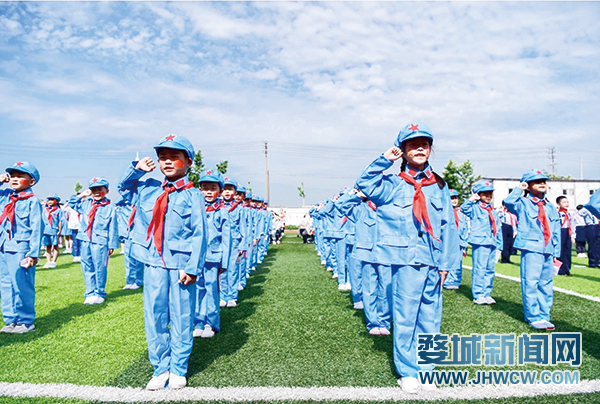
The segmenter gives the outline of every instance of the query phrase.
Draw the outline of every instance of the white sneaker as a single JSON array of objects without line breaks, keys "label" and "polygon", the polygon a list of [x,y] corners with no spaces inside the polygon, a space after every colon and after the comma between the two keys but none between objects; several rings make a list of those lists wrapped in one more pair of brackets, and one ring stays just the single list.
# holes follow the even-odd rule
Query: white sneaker
[{"label": "white sneaker", "polygon": [[547,328],[547,322],[544,320],[539,320],[537,321],[531,322],[530,325],[534,328],[540,330],[546,330]]},{"label": "white sneaker", "polygon": [[210,338],[214,337],[215,333],[211,326],[209,325],[205,325],[204,329],[201,336],[203,338]]},{"label": "white sneaker", "polygon": [[337,279],[338,278],[338,274],[334,273],[332,276],[333,279]]},{"label": "white sneaker", "polygon": [[321,265],[326,265],[326,261],[325,260],[321,260]]},{"label": "white sneaker", "polygon": [[416,377],[411,377],[405,376],[407,377],[402,377],[398,379],[398,383],[401,387],[403,391],[410,394],[414,394],[418,393],[421,387],[420,383]]},{"label": "white sneaker", "polygon": [[487,304],[487,301],[485,297],[481,297],[475,300],[473,300],[474,303],[480,305]]},{"label": "white sneaker", "polygon": [[445,289],[450,290],[456,290],[460,288],[457,286],[444,286]]},{"label": "white sneaker", "polygon": [[33,331],[35,328],[33,324],[32,324],[28,326],[24,324],[20,324],[22,325],[16,325],[11,332],[13,334],[22,334]]},{"label": "white sneaker", "polygon": [[84,300],[84,304],[87,305],[91,305],[95,303],[96,297],[94,296],[89,296]]},{"label": "white sneaker", "polygon": [[424,391],[432,391],[437,389],[437,387],[435,383],[422,383],[421,385],[421,389]]},{"label": "white sneaker", "polygon": [[363,310],[364,308],[363,302],[361,301],[353,304],[353,308],[357,310]]},{"label": "white sneaker", "polygon": [[121,289],[126,290],[132,289],[131,288],[132,285],[128,284],[127,284]]},{"label": "white sneaker", "polygon": [[131,284],[133,285],[130,285],[129,289],[134,290],[138,289],[142,286],[135,284]]},{"label": "white sneaker", "polygon": [[81,261],[81,257],[74,257],[72,262],[75,263],[80,263]]},{"label": "white sneaker", "polygon": [[171,372],[167,371],[157,376],[153,376],[151,380],[147,383],[146,390],[155,391],[164,389],[166,384],[169,379],[170,373]]},{"label": "white sneaker", "polygon": [[227,307],[236,307],[237,305],[236,301],[234,300],[227,302]]},{"label": "white sneaker", "polygon": [[339,284],[338,286],[338,290],[343,291],[347,290],[346,289],[345,284]]},{"label": "white sneaker", "polygon": [[348,282],[345,284],[346,290],[351,291],[352,289],[351,284]]},{"label": "white sneaker", "polygon": [[69,248],[65,248],[65,251],[64,249],[63,254],[67,254],[72,253],[72,250]]},{"label": "white sneaker", "polygon": [[369,331],[369,335],[376,336],[380,336],[380,328],[376,327],[375,327],[370,330]]},{"label": "white sneaker", "polygon": [[238,292],[239,291],[245,290],[244,289],[244,287],[240,285],[237,287]]},{"label": "white sneaker", "polygon": [[0,333],[12,333],[12,332],[16,326],[15,322],[10,324],[6,324],[1,330],[0,328]]},{"label": "white sneaker", "polygon": [[203,328],[195,328],[193,331],[193,337],[201,337],[204,330]]},{"label": "white sneaker", "polygon": [[122,249],[119,254],[125,254],[125,251]]},{"label": "white sneaker", "polygon": [[249,279],[250,277],[250,275],[248,274],[246,274],[246,279]]},{"label": "white sneaker", "polygon": [[169,380],[169,384],[168,386],[170,390],[174,390],[181,389],[185,387],[187,383],[186,378],[185,376],[180,376],[173,374],[175,373],[170,373]]},{"label": "white sneaker", "polygon": [[587,254],[585,253],[578,253],[577,256],[579,258],[586,258],[587,256]]},{"label": "white sneaker", "polygon": [[257,262],[257,264],[261,264],[264,262],[261,260]]},{"label": "white sneaker", "polygon": [[104,303],[105,299],[101,297],[97,296],[99,297],[95,297],[95,299],[93,303],[91,304],[100,304]]},{"label": "white sneaker", "polygon": [[496,303],[495,298],[494,300],[491,296],[487,296],[486,298],[485,296],[486,303],[489,304],[494,304]]},{"label": "white sneaker", "polygon": [[332,267],[328,267],[327,266],[326,271],[331,272],[333,271],[333,268]]},{"label": "white sneaker", "polygon": [[51,262],[47,262],[43,267],[45,269],[46,269],[50,268]]},{"label": "white sneaker", "polygon": [[49,262],[45,265],[48,265],[47,269],[48,268],[52,269],[56,268],[57,265],[56,262]]},{"label": "white sneaker", "polygon": [[391,334],[389,330],[388,329],[384,327],[380,327],[379,330],[381,336],[389,336]]},{"label": "white sneaker", "polygon": [[222,308],[222,307],[226,307],[227,306],[227,302],[224,300],[220,300],[219,306]]},{"label": "white sneaker", "polygon": [[546,330],[549,331],[554,331],[555,329],[555,325],[552,323],[548,321],[544,320],[542,321],[545,321],[546,325]]}]

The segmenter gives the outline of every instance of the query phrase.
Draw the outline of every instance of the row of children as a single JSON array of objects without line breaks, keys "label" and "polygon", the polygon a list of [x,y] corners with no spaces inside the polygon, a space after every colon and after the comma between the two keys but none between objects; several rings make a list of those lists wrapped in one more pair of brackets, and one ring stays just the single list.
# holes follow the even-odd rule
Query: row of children
[{"label": "row of children", "polygon": [[[499,213],[492,208],[493,186],[486,182],[475,184],[471,198],[458,207],[458,193],[449,189],[444,180],[434,172],[428,162],[434,138],[427,126],[421,123],[411,123],[400,131],[394,146],[386,151],[365,169],[351,190],[345,189],[309,211],[314,223],[316,248],[322,263],[335,275],[340,290],[351,289],[355,309],[363,308],[370,335],[390,335],[390,319],[393,323],[394,362],[401,387],[409,393],[436,388],[434,384],[421,384],[417,373],[431,371],[434,366],[417,364],[417,333],[435,334],[440,332],[442,309],[442,288],[459,289],[462,276],[462,260],[470,243],[473,255],[472,288],[473,301],[477,304],[494,304],[495,300],[491,296],[498,251],[502,249]],[[540,170],[531,170],[522,176],[520,184],[504,201],[507,213],[513,214],[517,228],[514,247],[521,252],[521,288],[525,320],[536,330],[554,330],[554,325],[550,321],[550,311],[553,301],[553,280],[554,266],[561,255],[561,227],[570,243],[568,205],[560,198],[560,212],[546,199],[548,177]],[[399,175],[383,174],[398,160],[402,160]],[[596,193],[596,211],[590,210],[597,215],[600,210],[600,193]],[[566,248],[570,257],[570,245]]]},{"label": "row of children", "polygon": [[[271,215],[266,209],[266,202],[232,180],[211,169],[200,177],[201,190],[196,189],[186,174],[193,161],[194,151],[192,144],[183,136],[169,135],[160,140],[155,147],[164,181],[142,178],[157,167],[150,156],[135,162],[128,167],[118,185],[122,200],[119,209],[128,212],[125,241],[125,258],[129,269],[143,267],[145,330],[150,361],[155,371],[146,388],[150,390],[183,388],[187,384],[186,375],[194,337],[211,337],[221,330],[219,309],[224,306],[236,307],[239,291],[244,289],[250,274],[267,254]],[[5,325],[1,333],[22,333],[34,330],[35,308],[35,267],[38,261],[44,225],[42,205],[30,188],[40,180],[39,172],[32,164],[20,161],[5,170],[9,173],[0,176],[0,183],[8,182],[11,189],[0,191],[0,257],[2,314]],[[104,303],[108,258],[119,245],[117,207],[107,198],[109,182],[99,177],[90,180],[89,189],[70,198],[69,206],[81,216],[81,229],[76,236],[81,242],[81,263],[86,288],[84,304]],[[126,285],[134,285],[142,276],[134,273]]]}]

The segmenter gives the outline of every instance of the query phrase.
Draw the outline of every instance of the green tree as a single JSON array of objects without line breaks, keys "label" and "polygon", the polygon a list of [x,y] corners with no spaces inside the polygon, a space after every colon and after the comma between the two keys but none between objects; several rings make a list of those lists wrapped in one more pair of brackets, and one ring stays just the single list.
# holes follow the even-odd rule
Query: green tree
[{"label": "green tree", "polygon": [[200,177],[203,171],[205,166],[203,160],[202,154],[200,150],[198,150],[195,155],[194,160],[192,166],[188,168],[187,173],[188,177],[195,187],[199,188],[199,183]]},{"label": "green tree", "polygon": [[303,182],[301,182],[301,186],[297,187],[298,191],[299,191],[299,195],[302,199],[302,206],[306,205],[305,204],[305,193],[304,186]]},{"label": "green tree", "polygon": [[74,187],[75,193],[78,194],[79,194],[79,193],[83,187],[80,183],[81,182],[77,181]]},{"label": "green tree", "polygon": [[470,197],[472,185],[480,179],[481,179],[481,175],[475,176],[474,173],[474,169],[472,163],[468,160],[461,165],[456,164],[450,159],[444,171],[443,177],[450,189],[453,189],[457,191],[459,195],[459,204]]},{"label": "green tree", "polygon": [[545,169],[544,172],[551,180],[569,180],[574,179],[569,175],[567,176],[563,176],[555,175],[548,173]]},{"label": "green tree", "polygon": [[228,162],[227,160],[219,162],[216,166],[217,170],[217,171],[224,175],[227,172],[228,168]]}]

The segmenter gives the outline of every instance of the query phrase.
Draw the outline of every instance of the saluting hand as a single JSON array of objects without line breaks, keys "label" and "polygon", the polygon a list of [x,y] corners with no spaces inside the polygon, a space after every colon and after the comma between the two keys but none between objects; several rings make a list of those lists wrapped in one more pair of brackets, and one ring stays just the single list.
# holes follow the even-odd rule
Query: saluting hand
[{"label": "saluting hand", "polygon": [[144,157],[138,162],[135,168],[142,171],[149,172],[153,171],[156,167],[156,166],[152,158],[148,157]]},{"label": "saluting hand", "polygon": [[479,194],[473,194],[469,199],[470,201],[475,202],[479,201],[480,199],[480,198]]},{"label": "saluting hand", "polygon": [[77,195],[80,198],[86,198],[92,195],[91,190],[89,189],[86,190]]},{"label": "saluting hand", "polygon": [[401,157],[402,159],[403,154],[402,150],[399,148],[394,146],[384,152],[383,155],[386,158],[391,161],[395,161],[400,159]]},{"label": "saluting hand", "polygon": [[527,182],[521,182],[519,185],[519,187],[525,191],[528,190],[529,186]]},{"label": "saluting hand", "polygon": [[4,173],[0,175],[0,183],[10,182],[10,175],[6,173]]}]

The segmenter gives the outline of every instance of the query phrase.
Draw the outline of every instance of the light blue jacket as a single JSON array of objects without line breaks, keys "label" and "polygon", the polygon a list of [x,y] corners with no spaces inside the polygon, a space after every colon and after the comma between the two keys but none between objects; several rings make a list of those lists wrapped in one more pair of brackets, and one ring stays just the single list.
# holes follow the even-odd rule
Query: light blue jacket
[{"label": "light blue jacket", "polygon": [[[0,245],[5,251],[14,253],[19,252],[25,253],[25,257],[38,258],[40,250],[43,229],[42,206],[39,200],[34,196],[24,200],[16,201],[15,206],[15,221],[11,230],[9,220],[5,219],[0,225]],[[2,212],[6,204],[10,202],[9,196],[14,193],[12,189],[5,189],[0,191],[0,212]],[[21,192],[28,193],[32,192],[31,187]],[[12,236],[9,238],[9,231]]]},{"label": "light blue jacket", "polygon": [[[49,214],[48,207],[43,208],[43,213],[42,217],[44,225],[43,235],[57,236],[59,229],[59,224],[65,222],[64,214],[59,205],[55,205],[57,209],[53,213]],[[49,219],[49,215],[51,215],[52,217],[52,224],[50,224]]]},{"label": "light blue jacket", "polygon": [[466,249],[468,246],[468,242],[470,231],[470,219],[464,214],[460,208],[458,208],[459,225],[458,226],[459,242],[461,249]]},{"label": "light blue jacket", "polygon": [[361,201],[354,210],[356,217],[354,244],[352,255],[355,259],[366,262],[378,263],[377,258],[374,254],[374,248],[377,241],[378,227],[378,217],[375,205],[369,205],[369,203]]},{"label": "light blue jacket", "polygon": [[427,201],[427,210],[434,235],[438,240],[434,239],[416,219],[413,214],[413,200],[415,193],[414,187],[397,175],[384,175],[384,171],[394,164],[382,155],[364,170],[357,182],[357,187],[377,206],[378,220],[378,238],[375,248],[379,263],[390,265],[425,265],[436,268],[441,271],[448,271],[459,266],[459,247],[458,234],[454,218],[448,186],[440,179],[438,184],[422,187]]},{"label": "light blue jacket", "polygon": [[480,201],[474,202],[470,200],[466,200],[461,206],[462,211],[470,220],[470,231],[468,241],[471,245],[475,245],[494,246],[498,249],[502,249],[503,243],[501,225],[497,211],[492,208],[492,213],[495,220],[497,232],[494,235],[491,221],[487,210],[483,209]]},{"label": "light blue jacket", "polygon": [[[196,276],[204,266],[207,251],[208,229],[205,215],[204,198],[201,192],[197,188],[185,189],[169,194],[169,202],[165,216],[162,260],[155,246],[153,235],[147,236],[148,228],[153,216],[152,210],[158,197],[163,193],[162,183],[155,179],[140,180],[146,173],[135,168],[136,161],[126,169],[118,187],[119,192],[123,198],[135,204],[136,210],[133,227],[130,236],[132,242],[131,251],[133,258],[146,264],[169,269],[183,269],[188,275]],[[182,180],[189,181],[186,175]]]},{"label": "light blue jacket", "polygon": [[336,210],[340,212],[342,218],[341,221],[340,229],[345,235],[345,242],[348,244],[354,244],[355,240],[355,230],[358,213],[358,207],[363,200],[355,194],[347,192],[342,195],[334,202]]},{"label": "light blue jacket", "polygon": [[593,214],[596,218],[600,219],[600,192],[596,191],[591,197],[589,203],[584,206],[587,210]]},{"label": "light blue jacket", "polygon": [[[228,216],[228,209],[223,203],[222,199],[218,199],[212,203],[205,202],[206,215],[206,219],[208,226],[208,249],[205,261],[220,264],[220,268],[227,269],[229,261],[231,238],[231,229]],[[211,205],[214,210],[210,209]]]},{"label": "light blue jacket", "polygon": [[551,254],[556,258],[560,257],[561,249],[561,222],[556,208],[547,199],[544,209],[548,219],[552,235],[550,241],[545,245],[543,229],[538,219],[538,206],[531,199],[531,195],[523,196],[523,190],[517,186],[504,200],[505,205],[508,210],[516,215],[518,220],[517,229],[517,235],[514,242],[514,247],[517,249],[546,254]]},{"label": "light blue jacket", "polygon": [[69,201],[69,206],[81,215],[81,229],[77,235],[77,239],[95,244],[106,246],[110,249],[115,249],[119,247],[119,238],[118,223],[115,206],[111,203],[104,206],[98,206],[94,219],[91,231],[91,240],[87,236],[88,220],[88,215],[92,208],[94,202],[92,198],[82,199],[73,194]]}]

